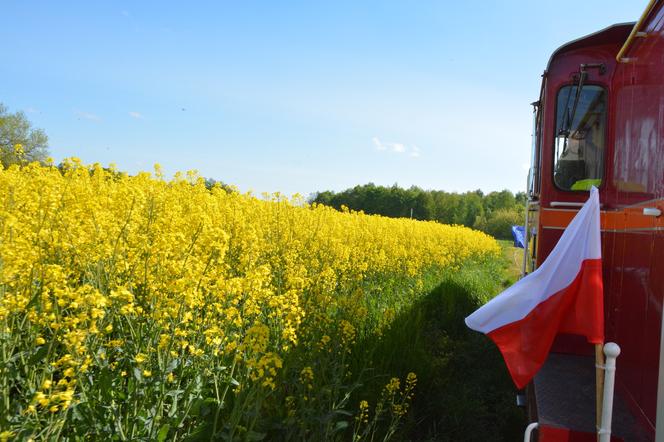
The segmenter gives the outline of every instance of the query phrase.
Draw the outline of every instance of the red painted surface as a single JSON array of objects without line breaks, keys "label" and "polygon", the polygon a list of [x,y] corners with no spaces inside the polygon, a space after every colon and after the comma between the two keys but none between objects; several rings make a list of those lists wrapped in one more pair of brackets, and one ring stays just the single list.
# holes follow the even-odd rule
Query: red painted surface
[{"label": "red painted surface", "polygon": [[[592,433],[579,432],[566,429],[553,427],[543,425],[538,429],[539,433],[538,442],[596,442],[597,438],[596,434]],[[623,442],[623,439],[612,436],[611,439],[612,442]]]},{"label": "red painted surface", "polygon": [[[632,25],[617,25],[564,46],[553,54],[545,74],[540,106],[542,116],[539,130],[540,162],[538,183],[540,208],[537,244],[537,263],[541,263],[548,255],[560,236],[573,211],[552,210],[551,202],[585,202],[589,192],[559,190],[553,182],[556,97],[560,87],[576,84],[572,76],[579,71],[580,63],[603,63],[607,70],[602,74],[596,69],[589,70],[586,84],[602,85],[608,93],[604,180],[599,188],[602,205],[602,237],[604,268],[606,338],[620,344],[622,352],[618,360],[617,381],[625,397],[650,433],[654,434],[659,366],[660,336],[664,290],[664,216],[657,218],[643,215],[643,207],[656,207],[664,211],[664,2],[658,2],[639,30],[648,33],[645,38],[636,38],[625,55],[631,61],[616,64],[615,57],[632,29]],[[586,354],[591,349],[579,340],[560,338],[554,350]]]}]

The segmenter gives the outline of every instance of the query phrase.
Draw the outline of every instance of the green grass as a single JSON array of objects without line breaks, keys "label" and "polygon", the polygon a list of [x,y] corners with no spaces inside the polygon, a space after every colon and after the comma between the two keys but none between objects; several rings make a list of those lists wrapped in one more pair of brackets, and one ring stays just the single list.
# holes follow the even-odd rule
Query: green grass
[{"label": "green grass", "polygon": [[507,279],[511,284],[515,282],[520,278],[521,274],[523,259],[523,249],[521,248],[514,247],[512,240],[498,240],[499,244],[501,247],[503,258],[503,266],[505,270],[505,274]]},{"label": "green grass", "polygon": [[[485,262],[468,264],[458,271],[445,276],[436,287],[407,310],[401,313],[373,349],[373,370],[377,373],[406,373],[414,370],[418,376],[418,387],[411,411],[396,440],[431,441],[506,441],[519,440],[526,424],[524,411],[515,406],[515,390],[499,351],[487,337],[466,327],[463,318],[516,280],[520,263],[511,257],[519,256],[507,242],[503,242],[503,257]],[[376,388],[382,383],[377,380]]]}]

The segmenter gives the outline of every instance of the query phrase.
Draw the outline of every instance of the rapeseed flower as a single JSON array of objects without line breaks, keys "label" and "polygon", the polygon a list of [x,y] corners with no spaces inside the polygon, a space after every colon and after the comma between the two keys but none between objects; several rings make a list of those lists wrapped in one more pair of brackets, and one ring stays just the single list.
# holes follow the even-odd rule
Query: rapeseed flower
[{"label": "rapeseed flower", "polygon": [[[218,186],[209,187],[197,173],[178,174],[168,181],[157,164],[154,172],[130,176],[114,167],[87,166],[74,157],[57,167],[35,163],[0,169],[0,336],[22,376],[9,379],[0,396],[8,395],[36,434],[72,434],[73,416],[99,415],[99,409],[110,410],[100,428],[127,429],[120,426],[133,424],[132,438],[156,438],[132,403],[149,404],[154,422],[170,422],[173,428],[190,428],[190,417],[180,414],[205,394],[226,407],[247,407],[231,411],[248,426],[260,412],[246,404],[277,402],[293,420],[308,406],[330,400],[341,403],[348,392],[339,391],[340,397],[331,399],[330,383],[349,385],[359,378],[348,369],[348,361],[364,338],[379,335],[425,288],[426,272],[454,270],[469,260],[495,255],[500,249],[491,237],[464,227],[367,215],[346,209],[341,211],[276,194],[262,199]],[[416,376],[410,373],[403,383],[395,377],[384,387],[385,409],[397,416],[405,414],[416,387]],[[359,420],[366,424],[369,411],[368,401],[360,401]],[[98,437],[102,430],[75,433],[83,439]],[[153,382],[139,382],[127,372],[155,378]],[[13,428],[0,434],[0,441],[13,435]],[[23,398],[15,391],[30,392]],[[6,416],[6,421],[23,422]]]}]

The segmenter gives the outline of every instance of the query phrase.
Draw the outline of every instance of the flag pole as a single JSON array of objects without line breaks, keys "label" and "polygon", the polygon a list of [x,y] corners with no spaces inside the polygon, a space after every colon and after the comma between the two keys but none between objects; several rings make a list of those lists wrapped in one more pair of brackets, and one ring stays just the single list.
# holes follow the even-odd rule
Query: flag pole
[{"label": "flag pole", "polygon": [[601,426],[601,421],[603,400],[604,378],[604,363],[603,344],[595,344],[595,354],[596,376],[596,425],[598,442],[600,437],[599,432]]}]

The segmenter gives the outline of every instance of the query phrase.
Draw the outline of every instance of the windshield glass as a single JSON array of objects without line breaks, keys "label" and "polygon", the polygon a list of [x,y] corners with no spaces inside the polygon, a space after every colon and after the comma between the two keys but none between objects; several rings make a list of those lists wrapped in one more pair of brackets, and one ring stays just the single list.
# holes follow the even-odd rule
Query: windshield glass
[{"label": "windshield glass", "polygon": [[601,86],[585,85],[581,90],[575,107],[577,85],[560,88],[557,98],[556,133],[554,152],[554,182],[560,189],[578,191],[587,190],[593,185],[598,186],[602,183],[604,165],[605,137],[606,92]]}]

